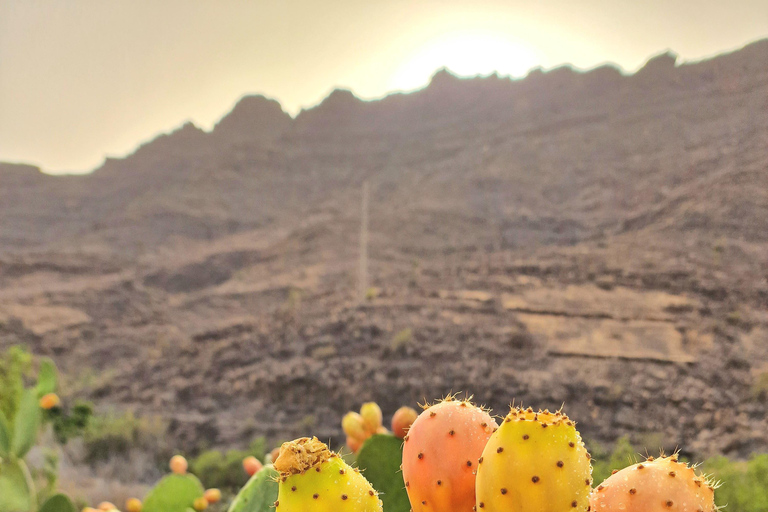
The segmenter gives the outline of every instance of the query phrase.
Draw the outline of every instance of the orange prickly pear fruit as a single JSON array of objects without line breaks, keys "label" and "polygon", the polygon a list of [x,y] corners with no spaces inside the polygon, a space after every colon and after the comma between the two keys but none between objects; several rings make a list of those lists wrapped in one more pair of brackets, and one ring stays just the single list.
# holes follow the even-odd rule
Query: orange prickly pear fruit
[{"label": "orange prickly pear fruit", "polygon": [[116,510],[116,506],[110,502],[101,502],[98,506],[98,510],[105,512],[113,510]]},{"label": "orange prickly pear fruit", "polygon": [[671,511],[716,512],[717,508],[714,501],[715,485],[705,477],[696,474],[694,469],[678,461],[677,454],[670,457],[652,458],[616,472],[593,490],[589,500],[592,511],[609,512],[667,512]]},{"label": "orange prickly pear fruit", "polygon": [[342,429],[348,437],[363,441],[367,436],[364,424],[364,420],[362,416],[355,412],[348,412],[342,419]]},{"label": "orange prickly pear fruit", "polygon": [[416,419],[418,415],[417,411],[411,407],[403,406],[396,411],[392,419],[392,433],[399,438],[404,438],[408,431],[411,425]]},{"label": "orange prickly pear fruit", "polygon": [[126,501],[126,512],[141,512],[142,508],[142,503],[139,499],[135,498],[131,498]]},{"label": "orange prickly pear fruit", "polygon": [[193,507],[197,512],[201,512],[207,508],[209,504],[207,500],[203,497],[202,497],[195,499],[193,503]]},{"label": "orange prickly pear fruit", "polygon": [[381,409],[375,402],[368,402],[363,404],[360,411],[360,415],[363,420],[363,426],[365,431],[368,435],[367,437],[376,433],[378,429],[382,426],[383,416]]},{"label": "orange prickly pear fruit", "polygon": [[458,400],[450,396],[444,400],[426,408],[413,423],[404,439],[402,471],[413,512],[472,512],[475,505],[475,474],[477,463],[488,440],[497,427],[496,421],[485,411],[466,400]]},{"label": "orange prickly pear fruit", "polygon": [[171,458],[169,465],[171,471],[175,474],[181,475],[186,474],[188,467],[187,461],[182,455],[176,455]]},{"label": "orange prickly pear fruit", "polygon": [[243,461],[243,467],[246,472],[249,476],[252,476],[261,470],[263,466],[261,462],[257,458],[253,456],[247,456]]},{"label": "orange prickly pear fruit", "polygon": [[357,453],[360,449],[362,446],[364,442],[359,440],[360,439],[348,437],[346,441],[347,446],[353,453]]},{"label": "orange prickly pear fruit", "polygon": [[49,410],[60,405],[60,398],[54,393],[49,393],[40,398],[39,403],[40,407],[45,410]]},{"label": "orange prickly pear fruit", "polygon": [[204,496],[203,496],[209,504],[218,503],[221,499],[221,490],[214,488],[212,488],[205,491]]}]

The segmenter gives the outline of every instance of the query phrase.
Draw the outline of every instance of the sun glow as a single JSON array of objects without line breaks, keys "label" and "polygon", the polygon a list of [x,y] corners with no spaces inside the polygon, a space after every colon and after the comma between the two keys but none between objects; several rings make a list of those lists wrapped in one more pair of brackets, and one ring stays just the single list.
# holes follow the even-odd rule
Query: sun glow
[{"label": "sun glow", "polygon": [[410,58],[405,61],[392,75],[389,85],[392,89],[408,90],[423,86],[436,69],[445,67],[454,73],[463,77],[479,75],[486,75],[497,72],[501,75],[520,76],[540,63],[538,53],[506,33],[492,33],[473,31],[458,31],[445,34],[426,42],[415,50]]}]

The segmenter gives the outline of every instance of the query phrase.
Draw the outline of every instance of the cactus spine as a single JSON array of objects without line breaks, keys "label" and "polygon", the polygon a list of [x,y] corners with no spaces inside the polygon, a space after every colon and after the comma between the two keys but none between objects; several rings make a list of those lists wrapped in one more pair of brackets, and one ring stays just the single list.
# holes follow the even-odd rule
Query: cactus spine
[{"label": "cactus spine", "polygon": [[302,438],[283,444],[274,465],[279,472],[278,500],[274,503],[276,512],[382,512],[382,503],[374,489],[358,470],[351,467],[339,456],[329,450],[327,446],[316,438]]},{"label": "cactus spine", "polygon": [[621,511],[626,512],[653,512],[670,511],[713,512],[717,510],[714,500],[715,485],[705,477],[696,474],[694,468],[678,461],[677,455],[669,457],[652,458],[616,472],[593,491],[590,500],[592,510],[607,512]]},{"label": "cactus spine", "polygon": [[402,468],[408,494],[413,512],[439,511],[444,512],[472,512],[475,504],[475,472],[480,455],[497,424],[487,412],[475,406],[468,400],[457,400],[453,397],[449,397],[425,409],[413,423],[404,439],[403,461]]},{"label": "cactus spine", "polygon": [[535,412],[531,409],[513,408],[490,439],[479,461],[477,475],[477,509],[492,512],[563,512],[571,510],[585,512],[589,509],[589,495],[591,488],[591,470],[590,457],[573,422],[564,413]]}]

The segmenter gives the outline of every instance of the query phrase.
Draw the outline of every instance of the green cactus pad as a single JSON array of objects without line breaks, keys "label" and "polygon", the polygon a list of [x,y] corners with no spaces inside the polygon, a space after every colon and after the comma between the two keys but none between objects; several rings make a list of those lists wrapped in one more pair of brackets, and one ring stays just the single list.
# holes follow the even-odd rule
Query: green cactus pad
[{"label": "green cactus pad", "polygon": [[23,469],[21,465],[17,462],[5,461],[0,464],[0,511],[5,512],[28,512],[32,507],[32,502],[28,482]]},{"label": "green cactus pad", "polygon": [[142,510],[144,512],[186,512],[188,508],[191,508],[195,499],[203,497],[204,493],[203,486],[195,476],[190,474],[182,475],[174,475],[165,476],[149,493],[145,499]]},{"label": "green cactus pad", "polygon": [[252,477],[240,491],[229,507],[228,512],[266,512],[274,509],[274,503],[278,497],[278,480],[279,474],[272,465],[267,465]]},{"label": "green cactus pad", "polygon": [[39,512],[78,512],[70,499],[65,494],[56,494],[47,500],[40,509]]},{"label": "green cactus pad", "polygon": [[40,398],[47,394],[55,392],[57,387],[57,370],[53,361],[48,358],[43,358],[40,362],[40,367],[38,373],[38,381],[36,387],[36,393],[38,398]]},{"label": "green cactus pad", "polygon": [[369,438],[363,445],[358,453],[357,464],[365,477],[380,494],[385,512],[408,512],[411,508],[400,466],[402,460],[403,440],[392,435],[378,434]]},{"label": "green cactus pad", "polygon": [[28,389],[23,392],[19,407],[14,419],[13,430],[11,444],[11,452],[20,459],[24,457],[34,444],[37,438],[41,415],[37,396],[33,389]]}]

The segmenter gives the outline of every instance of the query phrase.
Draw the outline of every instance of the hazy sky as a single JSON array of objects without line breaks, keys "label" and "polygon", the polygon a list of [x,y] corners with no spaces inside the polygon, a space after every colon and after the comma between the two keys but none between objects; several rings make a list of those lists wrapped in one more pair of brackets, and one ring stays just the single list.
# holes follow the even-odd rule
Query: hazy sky
[{"label": "hazy sky", "polygon": [[446,66],[463,76],[494,71],[518,77],[534,66],[552,67],[567,62],[585,69],[610,60],[633,72],[651,55],[670,47],[688,61],[733,49],[768,35],[768,2],[764,0],[477,0],[473,1],[427,0],[0,0],[0,160],[32,162],[51,172],[91,170],[107,155],[122,156],[139,143],[190,120],[207,130],[244,94],[260,93],[276,99],[292,114],[317,103],[337,85],[349,88],[362,98],[375,98],[394,90],[419,88],[438,67]]}]

